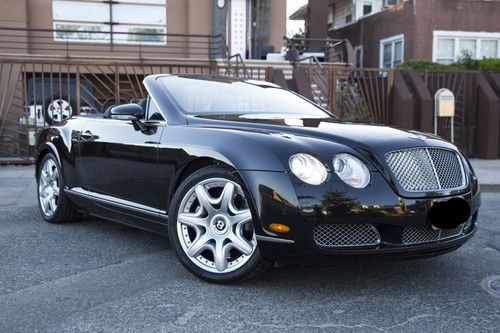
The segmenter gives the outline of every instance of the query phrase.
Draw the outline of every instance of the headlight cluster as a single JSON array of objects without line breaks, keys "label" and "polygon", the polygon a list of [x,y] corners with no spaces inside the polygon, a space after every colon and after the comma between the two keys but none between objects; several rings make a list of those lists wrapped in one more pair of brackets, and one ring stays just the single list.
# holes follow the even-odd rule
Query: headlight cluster
[{"label": "headlight cluster", "polygon": [[345,183],[355,188],[364,188],[369,184],[370,180],[370,173],[366,165],[357,158],[351,155],[347,154],[339,154],[334,157],[333,161],[333,165],[334,171]]},{"label": "headlight cluster", "polygon": [[321,161],[314,157],[310,155],[302,153],[298,153],[290,157],[289,161],[289,165],[291,170],[298,178],[307,183],[313,185],[318,185],[322,183],[326,180],[327,174],[326,168]]},{"label": "headlight cluster", "polygon": [[[337,154],[333,159],[333,171],[337,174],[339,178],[347,184],[355,188],[365,188],[370,183],[370,172],[364,163],[357,158],[349,154],[341,153],[343,154]],[[289,162],[290,169],[297,177],[306,183],[313,185],[319,185],[325,181],[327,177],[327,170],[324,164],[316,158],[308,154],[298,153],[290,157]]]}]

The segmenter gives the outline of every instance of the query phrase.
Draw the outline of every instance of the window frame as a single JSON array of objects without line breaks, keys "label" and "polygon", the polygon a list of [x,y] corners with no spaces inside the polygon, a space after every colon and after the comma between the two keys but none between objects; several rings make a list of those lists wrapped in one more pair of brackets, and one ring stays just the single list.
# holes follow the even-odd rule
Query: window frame
[{"label": "window frame", "polygon": [[497,45],[496,58],[500,58],[500,33],[494,32],[475,32],[457,31],[453,31],[433,30],[432,62],[439,62],[440,59],[447,60],[451,60],[452,58],[446,59],[442,58],[438,58],[438,40],[443,39],[454,39],[454,48],[453,61],[457,61],[461,54],[460,51],[460,40],[475,40],[476,44],[475,59],[483,59],[482,50],[482,41],[496,41]]},{"label": "window frame", "polygon": [[[167,25],[168,21],[167,8],[167,0],[149,0],[149,3],[143,3],[139,0],[118,0],[107,2],[97,2],[94,0],[51,0],[52,10],[52,14],[53,38],[55,42],[99,43],[100,44],[127,45],[167,46]],[[54,17],[54,3],[74,2],[84,4],[103,4],[109,7],[109,19],[105,22],[95,22],[91,20],[74,20]],[[113,6],[143,6],[159,8],[165,11],[165,24],[156,24],[146,21],[142,23],[130,23],[120,22],[113,20]],[[98,39],[64,38],[58,37],[58,32],[65,29],[57,29],[57,26],[62,24],[81,26],[104,26],[106,29],[102,31],[97,31],[94,33],[104,34],[106,38]],[[142,29],[156,29],[163,37],[161,41],[140,41],[128,40],[131,31],[124,33],[115,28],[121,26]],[[127,39],[116,38],[118,36],[127,36]],[[82,29],[81,33],[92,33]]]},{"label": "window frame", "polygon": [[[356,68],[363,68],[363,62],[364,52],[363,45],[359,45],[354,48],[355,60],[355,64],[354,64]],[[356,65],[358,65],[357,60],[358,50],[360,53],[360,60],[359,67]]]},{"label": "window frame", "polygon": [[[405,47],[404,34],[399,34],[387,38],[381,39],[379,43],[379,67],[382,68],[394,68],[395,46],[397,42],[401,41],[401,63],[405,62],[404,61],[404,49]],[[391,66],[389,67],[384,67],[384,46],[387,44],[391,44]]]},{"label": "window frame", "polygon": [[[147,100],[145,114],[145,122],[148,123],[165,123],[167,122],[166,117],[166,115],[162,112],[158,106],[151,97],[152,96],[148,95]],[[163,118],[163,120],[151,120],[150,117],[150,108],[152,104]]]}]

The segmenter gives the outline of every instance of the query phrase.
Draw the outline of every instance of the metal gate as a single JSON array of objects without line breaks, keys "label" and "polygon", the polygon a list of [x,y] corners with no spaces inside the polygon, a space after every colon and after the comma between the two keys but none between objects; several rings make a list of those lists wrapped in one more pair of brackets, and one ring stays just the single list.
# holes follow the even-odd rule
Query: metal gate
[{"label": "metal gate", "polygon": [[316,102],[328,109],[343,119],[386,124],[390,124],[390,105],[391,107],[390,99],[393,83],[393,69],[356,68],[344,66],[320,64],[321,63],[309,63],[306,65],[302,65],[307,74],[311,84],[313,97]]}]

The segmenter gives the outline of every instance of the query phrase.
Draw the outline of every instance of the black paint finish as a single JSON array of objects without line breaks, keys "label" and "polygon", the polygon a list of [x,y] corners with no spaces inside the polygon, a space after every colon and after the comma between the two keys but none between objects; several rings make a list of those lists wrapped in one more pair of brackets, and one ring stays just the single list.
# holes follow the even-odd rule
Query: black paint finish
[{"label": "black paint finish", "polygon": [[[257,220],[255,226],[257,235],[269,237],[258,242],[266,256],[272,258],[330,258],[334,255],[383,254],[400,258],[437,255],[456,249],[476,231],[473,226],[465,236],[450,241],[418,246],[401,246],[401,234],[403,226],[428,224],[429,210],[438,201],[460,198],[470,206],[470,214],[476,217],[480,204],[480,195],[477,180],[466,158],[462,156],[468,181],[467,188],[446,192],[406,193],[392,178],[384,157],[385,153],[402,148],[423,147],[440,147],[458,151],[455,146],[433,135],[417,132],[400,130],[383,126],[343,122],[326,113],[324,119],[298,119],[291,120],[263,116],[259,118],[242,115],[185,115],[158,82],[160,75],[146,77],[144,83],[150,95],[149,107],[155,105],[166,121],[144,120],[145,129],[139,130],[132,121],[85,117],[77,117],[42,131],[37,142],[39,157],[49,151],[54,151],[60,160],[68,196],[83,210],[95,215],[156,232],[166,234],[170,199],[183,178],[197,168],[216,163],[234,170],[248,192]],[[375,248],[326,250],[316,247],[312,239],[312,227],[318,224],[370,223],[376,225],[381,234],[382,243]],[[345,184],[331,170],[333,156],[337,153],[350,153],[365,162],[371,173],[371,182],[365,189],[356,189]],[[291,155],[301,152],[311,154],[321,160],[329,170],[326,182],[317,186],[304,184],[289,171],[288,161]],[[281,235],[270,231],[268,227],[272,223],[284,223],[290,226],[291,232]],[[279,238],[293,241],[288,243],[271,241]],[[205,76],[196,79],[212,79]]]}]

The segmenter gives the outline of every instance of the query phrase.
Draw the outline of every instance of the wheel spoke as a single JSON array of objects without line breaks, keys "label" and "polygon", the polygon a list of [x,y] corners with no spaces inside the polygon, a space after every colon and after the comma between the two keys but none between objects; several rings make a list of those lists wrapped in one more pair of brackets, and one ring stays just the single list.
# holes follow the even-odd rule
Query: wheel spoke
[{"label": "wheel spoke", "polygon": [[213,250],[213,245],[209,243],[207,242],[209,242],[211,238],[208,234],[209,233],[206,233],[196,239],[188,250],[187,253],[189,256],[193,257],[197,256],[202,252],[207,249],[209,249]]},{"label": "wheel spoke", "polygon": [[252,221],[252,217],[251,213],[249,209],[244,209],[246,210],[240,210],[235,213],[237,214],[232,217],[232,221],[233,225],[236,225],[237,227],[241,225],[241,226],[247,223]]},{"label": "wheel spoke", "polygon": [[235,233],[234,233],[229,236],[229,239],[232,241],[229,244],[241,252],[246,255],[250,255],[252,252],[253,248],[251,244],[242,236]]},{"label": "wheel spoke", "polygon": [[197,198],[201,205],[206,210],[209,215],[215,214],[215,210],[212,204],[215,200],[209,195],[207,191],[203,185],[197,185],[195,189],[196,195]]},{"label": "wheel spoke", "polygon": [[50,198],[44,198],[40,199],[42,200],[42,205],[44,209],[45,212],[47,213],[51,212],[49,211],[50,207]]},{"label": "wheel spoke", "polygon": [[44,167],[44,169],[42,169],[41,174],[41,178],[40,176],[43,185],[46,186],[48,182],[49,178],[49,176],[47,171]]},{"label": "wheel spoke", "polygon": [[232,207],[232,202],[234,194],[235,186],[233,183],[229,182],[228,181],[225,185],[221,195],[219,199],[220,201],[220,210],[223,212],[228,212],[230,207],[231,205]]},{"label": "wheel spoke", "polygon": [[51,176],[51,180],[56,181],[58,180],[59,176],[58,170],[55,166],[54,168]]},{"label": "wheel spoke", "polygon": [[56,186],[54,186],[53,189],[53,193],[55,196],[59,196],[60,192],[59,188]]},{"label": "wheel spoke", "polygon": [[217,270],[220,271],[224,271],[227,267],[227,260],[226,256],[228,247],[223,245],[223,242],[224,241],[220,240],[216,242],[216,244],[214,254],[215,265]]},{"label": "wheel spoke", "polygon": [[207,223],[208,223],[206,218],[202,218],[200,213],[180,213],[178,217],[178,221],[183,224],[192,227],[196,228],[200,227],[207,228]]}]

